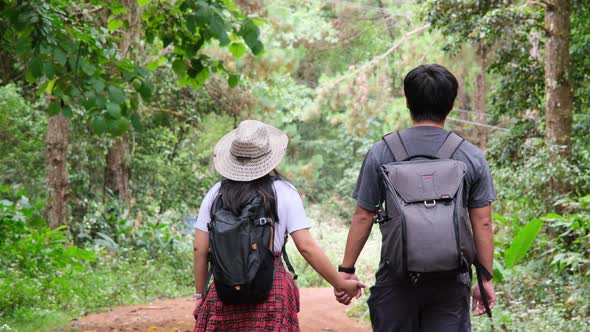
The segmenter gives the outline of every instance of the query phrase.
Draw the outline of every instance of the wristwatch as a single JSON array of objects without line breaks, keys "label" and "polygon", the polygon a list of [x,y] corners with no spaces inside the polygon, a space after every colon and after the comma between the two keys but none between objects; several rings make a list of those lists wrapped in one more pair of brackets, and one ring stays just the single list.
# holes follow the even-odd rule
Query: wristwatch
[{"label": "wristwatch", "polygon": [[343,267],[342,265],[338,265],[338,272],[342,272],[350,274],[354,274],[356,270],[354,266],[352,267]]},{"label": "wristwatch", "polygon": [[199,301],[197,300],[201,300],[203,298],[203,294],[199,293],[194,293],[193,295],[193,299]]}]

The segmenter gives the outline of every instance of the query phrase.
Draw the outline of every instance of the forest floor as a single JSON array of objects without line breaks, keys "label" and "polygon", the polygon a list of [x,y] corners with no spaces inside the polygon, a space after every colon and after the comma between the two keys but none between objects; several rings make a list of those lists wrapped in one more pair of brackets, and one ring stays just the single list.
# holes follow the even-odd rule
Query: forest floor
[{"label": "forest floor", "polygon": [[[190,298],[158,300],[146,305],[135,305],[118,307],[108,312],[88,315],[72,322],[72,330],[82,332],[113,332],[117,331],[160,332],[192,332],[194,327],[194,319],[191,314],[194,309],[194,301]],[[300,288],[301,308],[299,315],[301,331],[306,332],[325,331],[342,332],[359,332],[370,331],[370,327],[364,323],[353,320],[347,316],[345,312],[348,307],[342,305],[336,302],[331,288]]]}]

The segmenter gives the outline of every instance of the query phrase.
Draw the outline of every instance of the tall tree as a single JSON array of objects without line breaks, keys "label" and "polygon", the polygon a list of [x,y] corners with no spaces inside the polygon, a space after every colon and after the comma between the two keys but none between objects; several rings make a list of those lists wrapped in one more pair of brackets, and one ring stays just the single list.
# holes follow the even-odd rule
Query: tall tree
[{"label": "tall tree", "polygon": [[[572,151],[572,121],[573,117],[572,104],[572,93],[568,78],[569,60],[570,16],[570,0],[548,0],[545,6],[545,27],[547,35],[545,45],[545,115],[546,127],[545,140],[548,145],[557,145],[560,149],[555,158],[570,158]],[[550,183],[552,188],[555,192],[565,194],[571,189],[559,179],[553,179]]]},{"label": "tall tree", "polygon": [[[482,42],[477,43],[476,56],[478,71],[474,86],[473,107],[476,114],[476,122],[485,123],[487,119],[486,112],[486,106],[487,84],[486,79],[488,48]],[[477,130],[478,143],[481,149],[485,150],[487,146],[487,129],[484,127],[478,127]]]},{"label": "tall tree", "polygon": [[[130,169],[128,133],[124,134],[112,140],[107,152],[105,167],[105,177],[104,181],[105,189],[122,199],[123,201],[128,203],[130,199],[129,183],[131,168]],[[118,42],[120,55],[124,58],[128,58],[135,62],[137,61],[139,52],[141,33],[141,8],[135,0],[122,0],[121,4],[125,10],[120,19],[127,23],[124,28],[120,33],[122,39]]]},{"label": "tall tree", "polygon": [[[441,31],[448,41],[445,50],[456,54],[465,45],[474,45],[476,59],[478,66],[478,72],[474,86],[473,107],[477,116],[475,120],[481,123],[485,123],[491,118],[488,114],[486,98],[488,89],[486,82],[486,71],[514,71],[511,61],[518,52],[524,53],[528,56],[528,49],[522,45],[529,45],[530,30],[537,29],[536,13],[528,7],[516,2],[499,0],[477,1],[429,0],[424,12],[427,21],[435,28]],[[480,147],[485,148],[487,144],[487,132],[482,126],[476,130],[476,136],[472,138],[479,143]],[[530,94],[523,91],[519,79],[507,78],[508,84],[517,82],[520,91],[519,100],[527,100]],[[526,113],[526,107],[512,107],[512,113]],[[534,61],[530,61],[524,66],[528,69]]]},{"label": "tall tree", "polygon": [[54,228],[62,224],[65,219],[67,208],[67,190],[68,186],[67,175],[68,129],[68,120],[62,113],[48,117],[48,124],[46,140],[46,161],[45,166],[46,170],[47,200],[45,213],[45,217],[48,222],[48,226]]},{"label": "tall tree", "polygon": [[559,157],[569,158],[571,154],[572,121],[573,117],[572,108],[572,94],[570,84],[568,79],[569,59],[570,19],[570,0],[547,0],[545,8],[545,27],[547,35],[545,45],[545,65],[546,133],[545,137],[547,144],[557,145],[561,146]]}]

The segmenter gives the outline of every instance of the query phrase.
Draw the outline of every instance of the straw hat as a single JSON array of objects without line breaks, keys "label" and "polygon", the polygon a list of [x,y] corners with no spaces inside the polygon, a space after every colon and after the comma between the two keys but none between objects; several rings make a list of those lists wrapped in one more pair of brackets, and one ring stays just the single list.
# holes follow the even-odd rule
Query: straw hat
[{"label": "straw hat", "polygon": [[278,165],[285,154],[288,142],[288,136],[278,129],[259,121],[251,120],[245,120],[240,123],[237,129],[233,130],[220,139],[220,141],[215,146],[213,159],[215,168],[222,176],[228,179],[236,181],[251,181],[264,176],[274,169]]}]

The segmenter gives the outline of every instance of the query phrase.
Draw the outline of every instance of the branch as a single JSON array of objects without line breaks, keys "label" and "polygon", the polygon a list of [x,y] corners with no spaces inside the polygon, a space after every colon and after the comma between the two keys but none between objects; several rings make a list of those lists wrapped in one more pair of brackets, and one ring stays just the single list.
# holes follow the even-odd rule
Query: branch
[{"label": "branch", "polygon": [[430,23],[407,33],[395,44],[384,53],[375,57],[370,61],[362,66],[358,69],[348,73],[331,84],[331,87],[334,87],[339,84],[346,79],[356,75],[360,72],[365,71],[371,67],[372,67],[387,57],[403,44],[411,35],[417,34],[425,30],[430,27]]},{"label": "branch", "polygon": [[78,50],[75,63],[74,72],[74,78],[73,85],[77,87],[80,91],[81,95],[85,98],[86,98],[84,91],[80,85],[78,74],[79,72],[79,62],[81,54],[81,51],[82,41],[80,41],[78,46]]},{"label": "branch", "polygon": [[151,62],[158,60],[160,57],[173,53],[174,49],[174,45],[172,44],[171,44],[166,47],[160,50],[157,55],[153,56],[150,56],[146,58],[142,65],[145,65]]},{"label": "branch", "polygon": [[186,119],[189,117],[177,111],[176,111],[168,109],[154,109],[152,108],[147,110],[150,112],[157,113],[164,113],[169,114],[182,119]]},{"label": "branch", "polygon": [[534,23],[534,26],[540,29],[545,32],[546,35],[550,35],[551,33],[551,31],[545,27],[545,26],[538,23]]},{"label": "branch", "polygon": [[550,4],[544,1],[540,0],[539,1],[533,0],[527,0],[527,4],[534,5],[536,5],[542,7],[546,9],[551,6]]}]

